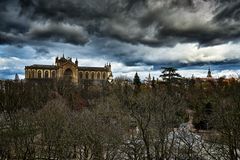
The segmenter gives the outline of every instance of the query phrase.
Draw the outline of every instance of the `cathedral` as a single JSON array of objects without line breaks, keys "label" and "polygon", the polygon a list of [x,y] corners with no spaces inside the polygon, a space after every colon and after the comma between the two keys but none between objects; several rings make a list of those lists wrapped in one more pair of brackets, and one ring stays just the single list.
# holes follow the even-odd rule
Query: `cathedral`
[{"label": "cathedral", "polygon": [[103,67],[86,67],[78,66],[78,60],[76,59],[74,63],[71,58],[65,58],[63,54],[62,58],[56,57],[55,61],[55,65],[46,65],[34,64],[30,66],[25,66],[25,79],[28,80],[50,79],[54,79],[59,80],[63,79],[64,80],[69,80],[73,82],[74,83],[82,84],[91,82],[96,83],[98,83],[111,82],[112,78],[111,64],[107,64]]}]

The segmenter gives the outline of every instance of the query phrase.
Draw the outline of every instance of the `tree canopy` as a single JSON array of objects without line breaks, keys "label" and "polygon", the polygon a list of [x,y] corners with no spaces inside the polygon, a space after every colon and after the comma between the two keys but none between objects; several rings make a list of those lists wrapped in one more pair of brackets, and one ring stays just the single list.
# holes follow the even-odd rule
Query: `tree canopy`
[{"label": "tree canopy", "polygon": [[162,70],[162,75],[159,76],[162,77],[163,80],[168,82],[172,82],[180,78],[181,76],[180,74],[176,72],[177,70],[176,68],[172,67],[162,67],[163,71]]},{"label": "tree canopy", "polygon": [[137,73],[136,71],[136,73],[133,80],[133,84],[139,86],[141,85],[141,82],[139,77]]}]

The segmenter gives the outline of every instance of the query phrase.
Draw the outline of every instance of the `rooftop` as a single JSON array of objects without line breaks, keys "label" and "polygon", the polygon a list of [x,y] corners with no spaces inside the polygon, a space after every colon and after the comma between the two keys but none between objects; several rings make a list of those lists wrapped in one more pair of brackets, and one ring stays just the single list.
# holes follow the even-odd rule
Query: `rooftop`
[{"label": "rooftop", "polygon": [[26,68],[35,69],[57,69],[57,66],[53,65],[47,65],[37,64],[33,64],[35,65],[27,66],[26,67]]},{"label": "rooftop", "polygon": [[84,71],[107,71],[107,68],[103,67],[78,67],[79,70]]}]

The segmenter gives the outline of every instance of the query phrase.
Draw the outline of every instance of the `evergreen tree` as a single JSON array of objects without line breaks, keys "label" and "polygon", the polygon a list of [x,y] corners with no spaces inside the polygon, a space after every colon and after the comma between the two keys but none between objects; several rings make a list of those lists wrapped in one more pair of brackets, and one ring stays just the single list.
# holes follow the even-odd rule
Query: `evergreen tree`
[{"label": "evergreen tree", "polygon": [[139,77],[137,73],[136,71],[136,73],[133,80],[133,84],[139,86],[141,85],[141,82]]},{"label": "evergreen tree", "polygon": [[154,76],[151,82],[151,83],[152,88],[155,88],[155,82],[156,84],[155,78]]},{"label": "evergreen tree", "polygon": [[181,76],[180,74],[176,72],[177,70],[176,68],[172,67],[162,67],[163,71],[162,70],[162,75],[159,76],[162,77],[163,80],[168,82],[172,82],[180,78]]}]

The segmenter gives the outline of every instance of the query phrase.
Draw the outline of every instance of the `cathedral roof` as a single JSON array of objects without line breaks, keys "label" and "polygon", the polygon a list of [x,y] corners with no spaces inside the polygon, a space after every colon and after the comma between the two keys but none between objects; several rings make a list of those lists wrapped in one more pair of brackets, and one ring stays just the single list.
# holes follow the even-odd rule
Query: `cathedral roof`
[{"label": "cathedral roof", "polygon": [[27,66],[26,67],[26,68],[31,69],[57,69],[57,66],[53,65],[45,65],[37,64],[33,64],[35,65]]},{"label": "cathedral roof", "polygon": [[66,62],[68,60],[63,57],[58,60],[61,61]]},{"label": "cathedral roof", "polygon": [[[59,68],[55,65],[48,65],[34,64],[35,65],[27,66],[26,65],[26,69],[55,69]],[[109,70],[105,67],[78,67],[78,70],[81,71],[107,71]]]},{"label": "cathedral roof", "polygon": [[108,71],[108,69],[104,67],[78,67],[78,70],[81,71]]}]

